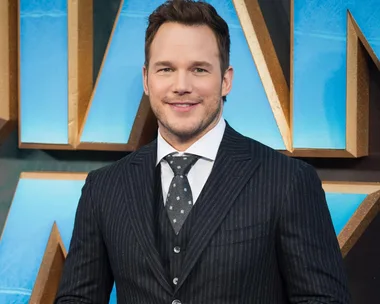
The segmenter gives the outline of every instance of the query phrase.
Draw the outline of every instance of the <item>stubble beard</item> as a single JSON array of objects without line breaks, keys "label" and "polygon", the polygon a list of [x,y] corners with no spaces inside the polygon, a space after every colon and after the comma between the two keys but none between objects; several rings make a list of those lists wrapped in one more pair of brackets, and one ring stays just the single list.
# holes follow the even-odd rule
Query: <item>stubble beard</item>
[{"label": "stubble beard", "polygon": [[170,137],[175,137],[177,141],[182,142],[186,142],[190,141],[195,138],[200,137],[205,130],[210,131],[206,129],[208,129],[217,119],[220,115],[222,110],[222,101],[220,96],[217,109],[196,125],[195,128],[187,130],[183,130],[175,128],[166,120],[161,117],[160,113],[155,113],[157,119],[160,124],[166,129],[167,135],[172,136]]}]

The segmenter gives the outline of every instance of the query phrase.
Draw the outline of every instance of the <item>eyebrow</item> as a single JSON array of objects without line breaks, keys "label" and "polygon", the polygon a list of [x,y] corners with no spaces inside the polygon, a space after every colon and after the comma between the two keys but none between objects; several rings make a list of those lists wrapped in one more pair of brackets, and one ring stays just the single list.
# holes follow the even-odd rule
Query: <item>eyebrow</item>
[{"label": "eyebrow", "polygon": [[212,68],[212,64],[206,61],[196,61],[192,63],[192,66],[199,66],[203,67]]},{"label": "eyebrow", "polygon": [[155,63],[154,62],[154,67],[167,66],[172,66],[172,63],[168,61],[159,61]]},{"label": "eyebrow", "polygon": [[[191,63],[191,65],[192,67],[199,66],[210,68],[212,68],[212,64],[206,61],[195,61]],[[158,67],[167,66],[171,67],[174,65],[169,61],[159,61],[153,64],[154,67]]]}]

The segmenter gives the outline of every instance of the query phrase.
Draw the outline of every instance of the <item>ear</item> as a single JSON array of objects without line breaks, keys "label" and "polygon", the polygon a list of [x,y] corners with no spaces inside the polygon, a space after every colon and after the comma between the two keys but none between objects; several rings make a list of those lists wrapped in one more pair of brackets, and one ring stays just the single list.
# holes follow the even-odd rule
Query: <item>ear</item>
[{"label": "ear", "polygon": [[227,96],[230,92],[232,88],[232,84],[234,71],[232,66],[229,66],[227,70],[225,72],[223,76],[222,83],[222,96]]},{"label": "ear", "polygon": [[148,96],[149,96],[148,83],[148,68],[144,65],[142,69],[143,81],[144,93]]}]

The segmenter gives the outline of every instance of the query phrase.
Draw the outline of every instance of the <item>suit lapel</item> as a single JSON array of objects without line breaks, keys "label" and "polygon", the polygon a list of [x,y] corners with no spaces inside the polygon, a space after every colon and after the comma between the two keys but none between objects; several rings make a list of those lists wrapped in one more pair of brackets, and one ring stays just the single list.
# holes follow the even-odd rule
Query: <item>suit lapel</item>
[{"label": "suit lapel", "polygon": [[184,258],[182,271],[176,291],[181,287],[213,235],[229,211],[238,195],[259,165],[259,160],[253,158],[251,146],[251,142],[240,135],[227,125],[226,130],[217,155],[213,169],[200,195],[202,206],[199,206],[202,210],[192,229],[192,235],[187,248],[187,252]]},{"label": "suit lapel", "polygon": [[154,217],[152,203],[155,199],[155,185],[157,145],[155,140],[154,142],[138,151],[128,166],[126,166],[124,174],[124,180],[126,187],[127,204],[129,209],[130,220],[138,242],[146,255],[146,259],[154,274],[163,287],[169,292],[173,292],[172,288],[166,278],[165,271],[160,258],[159,253],[155,245],[154,228]]}]

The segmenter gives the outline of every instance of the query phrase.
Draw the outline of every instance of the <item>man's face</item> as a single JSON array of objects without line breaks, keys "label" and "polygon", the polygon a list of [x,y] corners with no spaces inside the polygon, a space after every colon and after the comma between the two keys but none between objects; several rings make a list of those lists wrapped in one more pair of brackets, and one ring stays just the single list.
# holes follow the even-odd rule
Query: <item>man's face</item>
[{"label": "man's face", "polygon": [[188,26],[176,23],[165,23],[159,29],[151,45],[150,54],[149,69],[143,68],[144,82],[144,90],[150,99],[151,107],[157,118],[161,133],[167,139],[181,142],[186,141],[194,141],[214,127],[222,114],[223,104],[222,97],[230,92],[233,72],[231,67],[222,76],[221,72],[218,45],[214,34],[208,26]]}]

